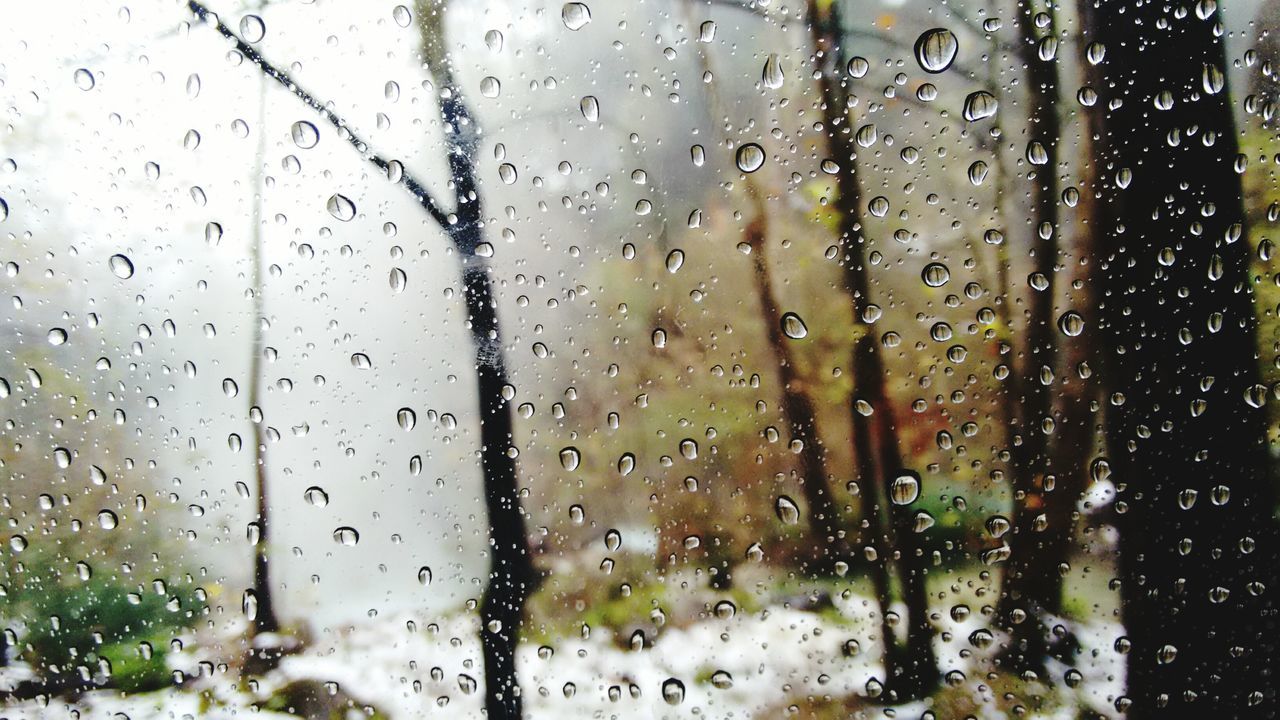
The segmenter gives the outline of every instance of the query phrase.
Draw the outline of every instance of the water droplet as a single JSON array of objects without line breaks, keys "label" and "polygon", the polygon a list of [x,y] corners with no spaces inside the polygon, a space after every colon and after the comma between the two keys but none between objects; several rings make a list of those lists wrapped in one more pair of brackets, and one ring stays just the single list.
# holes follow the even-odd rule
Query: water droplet
[{"label": "water droplet", "polygon": [[484,39],[486,45],[492,53],[496,54],[501,52],[504,42],[504,36],[498,29],[492,29],[485,32]]},{"label": "water droplet", "polygon": [[116,277],[123,279],[128,279],[132,277],[134,273],[134,266],[131,260],[123,254],[115,254],[109,257],[108,264],[111,271]]},{"label": "water droplet", "polygon": [[104,509],[97,514],[97,520],[100,527],[107,530],[115,529],[118,525],[118,517],[112,510]]},{"label": "water droplet", "polygon": [[389,285],[393,292],[398,293],[403,292],[407,284],[407,274],[400,268],[393,268],[389,274]]},{"label": "water droplet", "polygon": [[583,117],[589,122],[597,122],[599,119],[599,104],[597,98],[589,95],[582,98],[580,102],[580,110]]},{"label": "water droplet", "polygon": [[67,469],[70,465],[72,461],[72,456],[69,450],[60,447],[53,450],[53,455],[56,466],[60,469]]},{"label": "water droplet", "polygon": [[615,529],[609,529],[605,536],[605,546],[611,552],[616,551],[621,547],[622,537],[619,531]]},{"label": "water droplet", "polygon": [[777,89],[782,87],[785,79],[785,72],[780,57],[777,53],[770,53],[767,58],[762,70],[762,83],[767,87],[771,89]]},{"label": "water droplet", "polygon": [[577,31],[589,24],[592,20],[590,9],[586,4],[579,2],[568,2],[563,5],[561,15],[563,24],[571,31]]},{"label": "water droplet", "polygon": [[704,43],[709,43],[713,41],[718,27],[714,21],[708,20],[701,23],[699,27],[698,41]]},{"label": "water droplet", "polygon": [[320,486],[311,486],[306,489],[303,494],[305,502],[315,507],[320,508],[326,507],[329,502],[329,496]]},{"label": "water droplet", "polygon": [[412,13],[409,8],[403,5],[399,5],[392,9],[392,16],[397,25],[403,28],[407,28],[411,23],[413,18]]},{"label": "water droplet", "polygon": [[495,76],[486,76],[480,82],[479,88],[482,96],[486,98],[497,98],[501,93],[501,83]]},{"label": "water droplet", "polygon": [[924,283],[928,286],[934,288],[940,287],[946,284],[950,280],[949,268],[944,264],[935,262],[927,264],[922,271],[921,276]]},{"label": "water droplet", "polygon": [[781,319],[781,327],[784,334],[791,339],[802,339],[807,336],[808,332],[807,326],[801,318],[796,314],[791,312],[786,312]]},{"label": "water droplet", "polygon": [[49,330],[47,334],[47,340],[50,345],[57,346],[65,344],[69,338],[66,329],[56,327]]},{"label": "water droplet", "polygon": [[724,670],[718,670],[712,673],[711,680],[712,685],[718,689],[728,689],[733,687],[733,679],[731,674]]},{"label": "water droplet", "polygon": [[343,222],[348,222],[355,218],[356,212],[356,206],[350,199],[343,195],[334,193],[336,194],[331,195],[326,204],[327,211],[335,218]]},{"label": "water droplet", "polygon": [[968,95],[965,99],[963,107],[963,116],[965,120],[973,122],[994,116],[998,109],[998,102],[994,95],[986,91],[976,91]]},{"label": "water droplet", "polygon": [[14,552],[23,552],[28,546],[28,541],[21,535],[13,535],[10,540],[10,546]]},{"label": "water droplet", "polygon": [[685,255],[683,251],[679,249],[673,249],[668,255],[665,262],[666,267],[669,272],[673,274],[677,272],[681,268],[684,263]]},{"label": "water droplet", "polygon": [[201,136],[199,132],[194,129],[190,129],[185,135],[183,141],[183,145],[185,149],[191,151],[196,149],[199,147],[201,140]]},{"label": "water droplet", "polygon": [[766,155],[762,147],[755,143],[746,143],[738,148],[735,159],[737,167],[742,171],[746,173],[751,173],[760,169],[763,165],[766,159]]},{"label": "water droplet", "polygon": [[367,370],[372,368],[372,362],[368,355],[361,353],[353,353],[350,358],[351,365],[356,368],[362,370]]},{"label": "water droplet", "polygon": [[266,28],[263,19],[256,15],[250,14],[245,16],[240,20],[239,27],[242,38],[248,43],[253,44],[261,41],[265,36]]},{"label": "water droplet", "polygon": [[993,538],[999,538],[1005,535],[1011,528],[1009,519],[1001,515],[993,515],[986,521],[985,525],[987,530]]},{"label": "water droplet", "polygon": [[892,481],[890,489],[891,501],[896,505],[908,505],[912,503],[919,497],[920,485],[918,478],[910,473],[899,476]]},{"label": "water droplet", "polygon": [[422,566],[419,570],[417,575],[419,583],[424,586],[428,586],[432,583],[433,575],[431,569],[426,566]]},{"label": "water droplet", "polygon": [[1058,326],[1062,333],[1068,336],[1073,337],[1079,336],[1083,331],[1085,323],[1083,317],[1078,313],[1074,311],[1066,311],[1058,318]]},{"label": "water droplet", "polygon": [[800,512],[798,507],[792,499],[785,495],[780,495],[775,502],[775,511],[779,519],[786,525],[794,525],[798,523],[800,518]]},{"label": "water droplet", "polygon": [[685,697],[685,685],[679,680],[675,678],[669,678],[662,683],[661,689],[662,697],[667,704],[673,706],[681,704]]},{"label": "water droplet", "polygon": [[1202,84],[1204,89],[1207,94],[1214,95],[1222,91],[1225,85],[1225,76],[1222,70],[1215,65],[1207,63],[1203,65],[1202,80]]},{"label": "water droplet", "polygon": [[347,526],[337,527],[333,533],[333,537],[334,541],[344,546],[352,547],[358,544],[359,540],[359,533],[353,528]]},{"label": "water droplet", "polygon": [[90,91],[95,87],[96,81],[91,71],[85,68],[78,68],[73,75],[73,79],[76,86],[83,91]]},{"label": "water droplet", "polygon": [[579,467],[581,460],[581,452],[575,447],[569,446],[562,449],[559,454],[560,461],[563,468],[568,471],[574,471]]},{"label": "water droplet", "polygon": [[863,57],[859,56],[855,56],[848,61],[846,68],[846,72],[852,77],[856,79],[862,78],[869,72],[870,66],[869,61]]},{"label": "water droplet", "polygon": [[292,140],[296,146],[302,149],[310,149],[315,147],[319,141],[319,132],[317,128],[313,123],[303,120],[299,120],[292,124],[290,133]]},{"label": "water droplet", "polygon": [[398,410],[396,416],[397,423],[402,429],[407,431],[411,430],[415,427],[417,419],[416,413],[410,408],[405,407]]},{"label": "water droplet", "polygon": [[945,28],[933,28],[922,33],[917,39],[914,46],[915,56],[920,67],[928,73],[937,74],[945,71],[954,61],[957,55],[959,47],[957,38],[953,32]]}]

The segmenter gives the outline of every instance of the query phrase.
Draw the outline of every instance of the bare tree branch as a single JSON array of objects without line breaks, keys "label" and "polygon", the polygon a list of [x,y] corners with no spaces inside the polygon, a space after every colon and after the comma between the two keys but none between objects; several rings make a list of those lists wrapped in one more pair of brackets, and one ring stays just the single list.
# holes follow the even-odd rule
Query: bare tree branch
[{"label": "bare tree branch", "polygon": [[[238,36],[233,30],[223,23],[219,16],[197,0],[189,0],[188,7],[199,20],[210,25],[234,44],[236,50],[245,58],[255,65],[268,77],[274,80],[327,120],[364,158],[384,172],[388,172],[391,162],[371,151],[367,143],[353,131],[344,119],[299,85],[285,72],[268,61],[255,49]],[[442,229],[451,235],[454,231],[454,223],[427,190],[424,185],[406,170],[402,170],[398,183],[404,186]]]}]

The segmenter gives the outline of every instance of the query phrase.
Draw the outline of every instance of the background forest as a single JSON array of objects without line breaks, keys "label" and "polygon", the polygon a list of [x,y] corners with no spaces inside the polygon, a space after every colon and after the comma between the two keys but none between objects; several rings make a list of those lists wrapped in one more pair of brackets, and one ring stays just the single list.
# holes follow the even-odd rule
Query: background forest
[{"label": "background forest", "polygon": [[1276,475],[1280,414],[1280,275],[1271,234],[1280,218],[1276,106],[1280,3],[866,0],[447,1],[144,1],[76,7],[24,5],[0,33],[0,252],[7,302],[0,311],[0,497],[7,523],[0,583],[0,689],[3,717],[293,717],[1039,718],[1276,717]]}]

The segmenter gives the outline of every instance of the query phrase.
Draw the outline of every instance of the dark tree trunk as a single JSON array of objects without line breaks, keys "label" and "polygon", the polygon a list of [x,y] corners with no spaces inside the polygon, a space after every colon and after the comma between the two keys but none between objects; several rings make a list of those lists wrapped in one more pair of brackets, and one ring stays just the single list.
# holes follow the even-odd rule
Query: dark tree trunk
[{"label": "dark tree trunk", "polygon": [[1182,0],[1159,3],[1100,2],[1096,33],[1108,52],[1103,70],[1121,105],[1106,117],[1111,161],[1124,178],[1115,194],[1116,234],[1108,237],[1100,268],[1104,292],[1102,311],[1109,385],[1125,397],[1109,410],[1107,434],[1121,533],[1122,596],[1128,639],[1129,720],[1177,717],[1267,718],[1276,716],[1276,566],[1275,493],[1269,473],[1263,411],[1253,407],[1266,392],[1259,384],[1241,178],[1232,168],[1239,149],[1227,89],[1215,91],[1217,72],[1227,72],[1219,15],[1212,4]]},{"label": "dark tree trunk", "polygon": [[1019,55],[1027,70],[1028,131],[1028,160],[1043,152],[1042,164],[1029,164],[1028,178],[1031,198],[1030,235],[1026,243],[1032,255],[1032,276],[1044,280],[1044,288],[1028,287],[1028,313],[1022,361],[1011,370],[1009,402],[1015,434],[1011,451],[1012,465],[1013,511],[1009,557],[1005,564],[1002,594],[997,608],[1000,625],[1010,633],[1010,644],[1003,659],[1015,669],[1043,672],[1043,660],[1047,653],[1041,621],[1042,607],[1033,586],[1043,582],[1047,574],[1056,573],[1037,544],[1037,528],[1044,507],[1048,438],[1042,424],[1052,416],[1052,384],[1044,375],[1054,376],[1057,340],[1053,314],[1058,257],[1058,153],[1061,131],[1057,105],[1059,80],[1056,58],[1042,59],[1039,52],[1045,39],[1056,39],[1052,8],[1043,11],[1051,18],[1043,33],[1035,26],[1034,17],[1042,11],[1036,3],[1024,0],[1021,4]]},{"label": "dark tree trunk", "polygon": [[[925,585],[928,561],[918,535],[914,531],[914,513],[909,506],[885,502],[891,482],[905,472],[898,446],[893,409],[888,394],[886,370],[874,330],[864,319],[870,300],[870,281],[867,273],[862,230],[861,197],[855,153],[847,115],[848,94],[840,78],[847,60],[842,42],[843,32],[837,4],[809,0],[807,11],[815,49],[815,63],[820,72],[822,115],[828,138],[830,154],[839,165],[836,208],[839,213],[839,234],[844,246],[843,266],[858,335],[851,358],[856,397],[872,407],[869,415],[859,410],[856,402],[851,409],[856,469],[862,492],[862,506],[877,564],[885,566],[873,572],[887,577],[887,565],[896,557],[902,597],[907,609],[905,653],[898,649],[893,634],[886,634],[886,688],[891,697],[903,700],[924,696],[937,686],[938,674]],[[876,580],[882,609],[890,602],[889,589]],[[887,529],[881,519],[881,513],[889,515]]]}]

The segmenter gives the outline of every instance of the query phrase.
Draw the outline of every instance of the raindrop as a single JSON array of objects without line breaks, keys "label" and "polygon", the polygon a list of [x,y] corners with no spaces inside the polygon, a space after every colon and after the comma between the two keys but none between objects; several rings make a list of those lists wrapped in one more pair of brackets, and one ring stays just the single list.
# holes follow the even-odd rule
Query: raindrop
[{"label": "raindrop", "polygon": [[669,678],[662,683],[661,689],[662,697],[667,704],[673,706],[681,704],[685,697],[685,685],[679,680],[675,678]]},{"label": "raindrop", "polygon": [[412,13],[405,5],[399,5],[393,8],[392,14],[393,20],[402,28],[406,28],[412,23]]},{"label": "raindrop", "polygon": [[400,268],[393,268],[389,274],[389,285],[393,292],[398,293],[403,292],[407,284],[407,276],[404,270]]},{"label": "raindrop", "polygon": [[1078,336],[1083,332],[1084,326],[1084,318],[1078,313],[1074,311],[1066,311],[1058,318],[1058,328],[1066,335],[1072,337]]},{"label": "raindrop", "polygon": [[85,68],[81,68],[74,71],[73,78],[76,86],[83,91],[88,91],[93,89],[96,83],[92,72]]},{"label": "raindrop", "polygon": [[103,529],[110,530],[116,528],[119,522],[118,517],[112,510],[104,509],[98,512],[97,519],[99,526]]},{"label": "raindrop", "polygon": [[670,273],[674,274],[681,268],[684,263],[685,255],[683,251],[679,249],[673,249],[667,256],[665,263],[667,269]]},{"label": "raindrop", "polygon": [[704,43],[711,43],[714,39],[717,27],[714,21],[708,20],[701,23],[699,30],[698,41]]},{"label": "raindrop", "polygon": [[501,83],[495,76],[486,76],[481,80],[479,88],[482,96],[488,98],[497,98],[501,92]]},{"label": "raindrop", "polygon": [[767,87],[771,89],[778,89],[784,84],[785,74],[779,55],[775,52],[768,55],[762,71],[762,83]]},{"label": "raindrop", "polygon": [[498,29],[491,29],[485,33],[484,40],[486,45],[492,53],[496,54],[501,52],[504,42],[504,36]]},{"label": "raindrop", "polygon": [[973,122],[994,116],[998,109],[998,102],[994,95],[986,91],[977,91],[968,95],[965,99],[963,107],[963,116],[965,120]]},{"label": "raindrop", "polygon": [[933,262],[926,265],[923,269],[921,275],[923,281],[928,287],[937,288],[946,284],[950,278],[949,269],[945,264]]},{"label": "raindrop", "polygon": [[315,507],[320,508],[326,507],[329,502],[329,496],[320,486],[311,486],[306,489],[303,494],[304,500],[309,504]]},{"label": "raindrop", "polygon": [[738,168],[745,173],[752,173],[760,169],[764,164],[766,157],[764,150],[759,144],[753,143],[746,143],[738,148],[735,160]]},{"label": "raindrop", "polygon": [[892,502],[896,505],[907,505],[912,503],[918,498],[920,490],[919,479],[915,476],[910,474],[904,474],[894,479],[891,484],[890,493]]},{"label": "raindrop", "polygon": [[581,460],[581,452],[575,447],[569,446],[562,449],[559,454],[560,461],[563,468],[568,471],[573,471],[579,467]]},{"label": "raindrop", "polygon": [[584,96],[580,102],[580,110],[583,117],[589,122],[597,122],[599,119],[599,104],[597,98],[593,96]]},{"label": "raindrop", "polygon": [[111,271],[116,277],[123,279],[128,279],[132,277],[134,273],[134,266],[131,260],[123,254],[115,254],[109,257],[108,264]]},{"label": "raindrop", "polygon": [[303,120],[293,122],[290,133],[292,140],[296,146],[302,149],[310,149],[315,147],[319,141],[319,131],[313,123]]},{"label": "raindrop", "polygon": [[933,28],[922,33],[917,39],[914,46],[915,57],[921,68],[929,73],[935,74],[943,72],[954,62],[958,52],[958,40],[953,32],[945,28]]},{"label": "raindrop", "polygon": [[340,194],[336,194],[331,195],[326,204],[326,208],[333,217],[343,222],[348,222],[355,218],[356,212],[356,205],[348,198]]},{"label": "raindrop", "polygon": [[50,345],[57,346],[65,344],[68,339],[68,334],[66,330],[61,328],[56,327],[49,330],[47,334],[47,340]]},{"label": "raindrop", "polygon": [[792,499],[785,495],[780,495],[775,502],[775,511],[779,519],[786,525],[794,525],[798,523],[800,518],[800,512],[798,507]]},{"label": "raindrop", "polygon": [[362,370],[367,370],[372,368],[372,362],[368,355],[361,353],[353,353],[350,358],[351,365],[356,368]]},{"label": "raindrop", "polygon": [[333,538],[335,542],[345,546],[352,547],[358,544],[359,540],[359,533],[354,528],[344,526],[336,528],[333,534]]},{"label": "raindrop", "polygon": [[261,17],[251,14],[245,16],[240,20],[239,27],[242,38],[248,43],[253,44],[261,41],[265,36],[266,29],[265,24]]},{"label": "raindrop", "polygon": [[782,317],[780,322],[782,330],[786,336],[792,339],[802,339],[807,336],[808,332],[807,327],[803,320],[796,314],[791,312],[787,312]]},{"label": "raindrop", "polygon": [[572,31],[578,31],[590,23],[592,19],[590,9],[585,3],[577,2],[570,2],[564,4],[562,8],[561,16],[564,26]]},{"label": "raindrop", "polygon": [[417,419],[416,413],[407,406],[398,410],[396,416],[397,423],[404,431],[410,431],[415,427]]},{"label": "raindrop", "polygon": [[426,566],[422,566],[419,570],[417,575],[419,583],[424,586],[428,586],[432,583],[433,575],[431,569]]},{"label": "raindrop", "polygon": [[869,61],[860,56],[855,56],[849,60],[845,70],[852,78],[862,78],[869,72],[870,66]]}]

